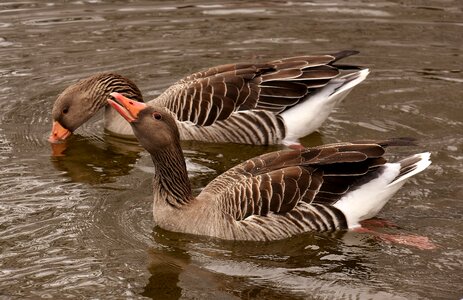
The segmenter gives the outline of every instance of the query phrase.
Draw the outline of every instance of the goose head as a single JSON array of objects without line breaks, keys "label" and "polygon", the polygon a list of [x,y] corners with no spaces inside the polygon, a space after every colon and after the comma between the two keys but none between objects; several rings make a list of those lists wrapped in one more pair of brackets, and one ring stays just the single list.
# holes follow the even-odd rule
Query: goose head
[{"label": "goose head", "polygon": [[100,73],[82,80],[66,88],[58,97],[53,106],[52,112],[53,126],[48,140],[52,143],[62,141],[69,137],[75,130],[87,121],[99,111],[103,107],[107,105],[106,100],[111,92],[119,92],[132,99],[143,102],[143,99],[140,91],[134,83],[125,77],[112,73]]},{"label": "goose head", "polygon": [[180,147],[180,137],[178,128],[174,117],[170,111],[163,107],[148,106],[144,103],[134,101],[116,92],[110,94],[116,101],[107,98],[108,103],[122,115],[131,125],[135,135],[143,147],[150,153],[155,153],[173,147]]}]

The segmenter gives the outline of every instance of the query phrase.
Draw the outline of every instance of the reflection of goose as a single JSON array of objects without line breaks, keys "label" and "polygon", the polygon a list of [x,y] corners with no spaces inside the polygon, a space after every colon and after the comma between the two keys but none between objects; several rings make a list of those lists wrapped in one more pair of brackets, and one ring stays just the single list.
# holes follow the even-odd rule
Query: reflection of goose
[{"label": "reflection of goose", "polygon": [[[185,298],[202,298],[197,295],[214,295],[213,299],[227,299],[234,295],[236,299],[273,299],[281,295],[291,298],[295,298],[302,293],[306,295],[316,290],[318,295],[332,294],[334,289],[340,294],[344,292],[353,294],[368,291],[367,286],[355,289],[344,281],[338,285],[333,283],[333,279],[355,270],[355,274],[349,278],[353,281],[370,272],[370,268],[364,265],[363,259],[368,253],[363,246],[358,253],[353,253],[351,248],[346,249],[341,239],[347,233],[340,231],[329,233],[313,233],[305,234],[289,239],[264,243],[227,241],[198,236],[194,236],[165,231],[156,226],[152,236],[156,245],[148,250],[150,278],[142,294],[147,297],[173,299],[172,295],[180,293]],[[324,277],[329,269],[329,280]]]},{"label": "reflection of goose", "polygon": [[225,288],[223,280],[223,275],[211,272],[191,261],[190,253],[176,246],[174,247],[167,247],[160,250],[152,248],[149,252],[149,257],[150,263],[148,268],[151,275],[141,295],[155,299],[203,299],[205,294],[209,295],[208,299],[238,299],[223,291]]},{"label": "reflection of goose", "polygon": [[92,142],[87,139],[79,138],[66,141],[66,143],[52,144],[53,155],[50,159],[57,170],[65,171],[67,176],[71,178],[75,182],[95,183],[112,182],[117,177],[128,174],[140,156],[139,154],[143,149],[137,145],[132,145],[125,143],[121,143],[116,140],[110,138],[106,139],[104,143],[95,141]]},{"label": "reflection of goose", "polygon": [[171,231],[210,236],[232,240],[272,240],[281,239],[312,230],[331,230],[358,227],[360,221],[374,217],[398,189],[405,183],[406,179],[422,171],[430,164],[429,153],[415,154],[396,163],[387,163],[383,155],[387,146],[410,143],[407,139],[390,140],[377,143],[341,143],[299,150],[278,151],[256,157],[236,166],[219,176],[203,189],[197,197],[193,197],[182,151],[175,119],[169,111],[162,107],[153,107],[139,102],[135,102],[117,93],[111,93],[119,102],[108,100],[111,105],[130,123],[139,142],[151,155],[156,171],[154,178],[154,219],[158,226]]},{"label": "reflection of goose", "polygon": [[[277,144],[298,145],[298,139],[311,133],[321,126],[332,110],[354,87],[365,79],[369,71],[355,66],[347,65],[333,65],[340,59],[358,53],[354,51],[344,51],[331,55],[305,56],[289,58],[258,64],[232,64],[219,66],[187,76],[169,88],[161,95],[147,104],[166,107],[175,114],[180,132],[180,140],[197,140],[209,142],[229,142],[260,145]],[[119,75],[110,73],[101,73],[80,81],[64,90],[54,104],[52,114],[54,121],[49,141],[54,142],[65,139],[99,110],[105,106],[105,127],[109,132],[123,136],[134,136],[130,126],[112,109],[107,105],[106,100],[111,92],[118,92],[134,100],[143,102],[141,93],[133,82]]]}]

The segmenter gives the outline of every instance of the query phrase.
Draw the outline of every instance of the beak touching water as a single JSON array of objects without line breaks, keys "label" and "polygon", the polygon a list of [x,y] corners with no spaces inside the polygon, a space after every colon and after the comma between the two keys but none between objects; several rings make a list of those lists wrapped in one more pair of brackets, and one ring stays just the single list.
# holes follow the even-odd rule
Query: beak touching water
[{"label": "beak touching water", "polygon": [[107,98],[108,103],[122,115],[128,122],[132,122],[136,120],[138,116],[139,112],[147,107],[147,105],[141,102],[134,101],[116,92],[109,94],[117,100],[117,102]]},{"label": "beak touching water", "polygon": [[67,138],[72,134],[71,131],[70,131],[62,126],[58,121],[54,121],[51,133],[48,139],[49,142],[52,143],[57,143],[61,141],[63,141]]}]

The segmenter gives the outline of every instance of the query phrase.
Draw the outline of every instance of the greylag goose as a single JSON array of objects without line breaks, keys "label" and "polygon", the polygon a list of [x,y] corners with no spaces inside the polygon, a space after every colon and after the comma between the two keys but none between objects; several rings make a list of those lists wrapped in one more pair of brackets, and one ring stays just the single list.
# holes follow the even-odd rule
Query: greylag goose
[{"label": "greylag goose", "polygon": [[207,185],[197,197],[193,196],[181,147],[177,122],[171,111],[161,106],[156,107],[133,101],[117,93],[111,93],[118,102],[108,99],[109,104],[113,107],[130,123],[139,142],[150,154],[156,170],[153,182],[154,202],[153,206],[154,220],[157,226],[170,231],[215,237],[228,240],[247,240],[264,241],[282,239],[309,231],[326,231],[359,227],[360,221],[374,217],[379,211],[408,178],[426,169],[430,164],[430,152],[416,154],[394,163],[388,163],[383,155],[387,146],[411,143],[405,139],[393,139],[376,143],[372,142],[340,143],[298,150],[283,150],[262,155],[248,160],[223,173]]},{"label": "greylag goose", "polygon": [[[345,57],[358,53],[354,51],[343,51],[332,55],[302,56],[282,59],[259,64],[247,63],[221,65],[183,78],[155,99],[147,103],[151,106],[163,106],[173,112],[176,117],[181,140],[194,140],[210,142],[228,142],[261,145],[280,144],[299,145],[298,139],[311,133],[318,129],[333,109],[351,90],[355,86],[364,80],[368,74],[368,69],[350,65],[335,65],[334,63]],[[143,102],[142,94],[135,84],[128,79],[114,73],[101,73],[82,80],[66,88],[59,96],[55,102],[52,110],[53,126],[49,141],[53,143],[67,138],[75,130],[105,106],[105,129],[110,133],[121,136],[134,136],[130,126],[105,102],[111,92],[118,92],[136,101]]]}]

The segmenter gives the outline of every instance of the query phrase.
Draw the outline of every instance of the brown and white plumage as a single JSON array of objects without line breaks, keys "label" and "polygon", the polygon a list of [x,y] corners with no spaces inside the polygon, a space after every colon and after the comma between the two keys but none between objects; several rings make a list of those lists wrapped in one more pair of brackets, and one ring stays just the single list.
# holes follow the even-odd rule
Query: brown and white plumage
[{"label": "brown and white plumage", "polygon": [[[158,97],[147,104],[153,106],[162,106],[170,110],[176,116],[182,140],[196,140],[212,142],[228,142],[263,145],[284,143],[289,144],[298,144],[298,139],[318,129],[336,105],[349,93],[352,88],[366,78],[368,70],[356,66],[335,64],[339,59],[358,53],[354,51],[344,51],[330,55],[302,56],[272,61],[265,63],[251,63],[231,64],[214,67],[202,72],[195,73],[178,81]],[[101,73],[80,81],[64,90],[54,104],[52,114],[54,125],[50,138],[52,142],[67,138],[75,130],[103,107],[107,107],[105,115],[105,128],[114,134],[132,136],[132,129],[113,109],[106,105],[106,99],[111,92],[118,92],[133,100],[144,102],[141,93],[134,83],[119,75],[111,73]]]},{"label": "brown and white plumage", "polygon": [[283,150],[262,155],[246,161],[230,169],[209,183],[196,198],[192,194],[175,119],[171,112],[164,107],[152,107],[132,101],[117,93],[112,93],[119,103],[107,100],[131,125],[140,143],[151,155],[156,171],[153,182],[154,200],[153,211],[155,223],[162,228],[173,231],[214,237],[231,240],[276,240],[313,230],[322,231],[352,228],[358,226],[360,221],[373,217],[378,212],[409,177],[422,171],[430,164],[429,153],[416,154],[396,163],[388,163],[383,156],[386,146],[408,144],[409,140],[399,139],[376,142],[339,143],[300,150]]}]

